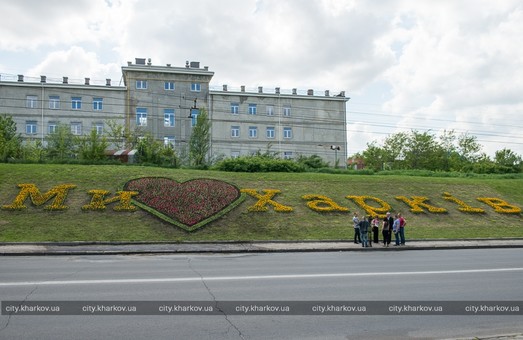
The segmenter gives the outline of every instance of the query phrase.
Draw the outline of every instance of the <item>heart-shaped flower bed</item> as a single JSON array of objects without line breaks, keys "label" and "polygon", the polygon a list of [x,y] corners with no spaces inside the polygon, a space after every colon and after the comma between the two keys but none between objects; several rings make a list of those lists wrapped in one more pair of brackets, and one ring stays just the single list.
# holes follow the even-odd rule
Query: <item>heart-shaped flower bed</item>
[{"label": "heart-shaped flower bed", "polygon": [[239,189],[233,185],[219,180],[207,179],[195,179],[180,183],[172,179],[159,177],[144,177],[128,181],[123,188],[127,191],[138,191],[138,195],[133,197],[135,204],[159,217],[188,231],[194,230],[214,220],[235,207],[241,202],[242,195]]}]

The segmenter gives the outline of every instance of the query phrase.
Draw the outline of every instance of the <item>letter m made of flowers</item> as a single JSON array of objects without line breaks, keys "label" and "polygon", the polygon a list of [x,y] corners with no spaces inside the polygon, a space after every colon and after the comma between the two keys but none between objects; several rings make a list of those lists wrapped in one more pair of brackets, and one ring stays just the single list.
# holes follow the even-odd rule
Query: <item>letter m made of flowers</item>
[{"label": "letter m made of flowers", "polygon": [[35,184],[18,184],[20,191],[11,205],[3,205],[1,209],[8,210],[19,210],[26,209],[25,201],[30,197],[33,204],[36,206],[42,205],[54,197],[54,199],[52,203],[44,207],[45,210],[64,210],[68,208],[64,203],[70,189],[76,188],[76,185],[70,184],[64,184],[53,187],[43,195]]}]

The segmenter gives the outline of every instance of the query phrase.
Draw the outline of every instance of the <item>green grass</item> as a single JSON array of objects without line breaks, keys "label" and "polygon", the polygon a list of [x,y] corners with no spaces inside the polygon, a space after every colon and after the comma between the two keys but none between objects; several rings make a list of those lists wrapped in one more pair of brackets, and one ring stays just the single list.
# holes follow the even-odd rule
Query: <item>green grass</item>
[{"label": "green grass", "polygon": [[[495,213],[493,209],[477,201],[475,197],[497,197],[519,207],[523,207],[523,177],[508,179],[494,176],[482,178],[457,178],[386,175],[353,176],[349,175],[302,173],[237,173],[130,166],[99,165],[95,166],[69,165],[0,164],[0,205],[11,204],[19,191],[17,185],[23,183],[35,183],[42,193],[59,184],[71,183],[77,185],[76,189],[70,191],[66,203],[71,207],[67,211],[54,212],[33,206],[28,198],[25,204],[29,207],[23,211],[12,211],[0,210],[0,242],[79,241],[199,241],[225,240],[229,241],[270,240],[322,240],[351,239],[353,232],[351,219],[353,211],[362,214],[363,210],[344,196],[351,195],[368,195],[378,197],[392,205],[393,211],[401,211],[408,221],[406,234],[409,239],[523,237],[523,215],[510,215]],[[89,203],[91,196],[87,195],[87,190],[102,189],[110,191],[112,195],[130,179],[146,176],[168,177],[180,182],[197,178],[213,178],[232,183],[240,188],[265,189],[278,189],[282,191],[274,199],[280,203],[294,208],[291,213],[277,213],[270,206],[268,212],[249,213],[247,208],[257,202],[250,195],[236,208],[222,217],[193,232],[188,232],[161,220],[142,210],[133,213],[112,211],[111,206],[104,212],[94,211],[86,212],[81,210],[81,206]],[[445,208],[449,211],[444,214],[412,214],[405,204],[393,198],[398,195],[411,196],[428,196],[432,204]],[[309,209],[301,197],[306,194],[320,194],[328,196],[340,205],[350,209],[349,213],[318,213]],[[486,214],[468,214],[459,212],[455,204],[442,199],[442,192],[448,192],[471,205],[485,209]]]}]

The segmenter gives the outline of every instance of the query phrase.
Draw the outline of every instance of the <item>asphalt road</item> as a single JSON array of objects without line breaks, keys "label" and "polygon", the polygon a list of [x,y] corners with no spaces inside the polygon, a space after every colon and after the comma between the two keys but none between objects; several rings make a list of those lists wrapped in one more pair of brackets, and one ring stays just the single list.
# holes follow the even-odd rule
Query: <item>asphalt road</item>
[{"label": "asphalt road", "polygon": [[[518,333],[523,333],[523,313],[514,311],[514,303],[522,309],[523,293],[523,249],[469,249],[465,250],[417,250],[398,252],[364,252],[285,253],[217,255],[110,256],[6,257],[0,259],[0,299],[3,305],[0,320],[0,339],[337,339],[440,339]],[[513,304],[511,313],[496,312],[477,314],[452,311],[441,315],[425,314],[423,309],[428,305],[448,304],[465,302],[480,306],[488,302]],[[369,308],[350,315],[342,313],[308,313],[306,308],[286,315],[284,306],[294,306],[296,301],[315,306],[349,305]],[[62,316],[42,311],[15,311],[14,307],[41,305],[50,306],[55,301],[62,306]],[[214,314],[186,309],[168,314],[166,307],[184,308],[198,303],[214,306]],[[133,313],[132,305],[148,305],[145,313]],[[68,314],[64,301],[77,301]],[[407,307],[415,308],[409,313],[398,310]],[[274,310],[274,304],[280,304],[281,314]],[[386,313],[376,313],[375,304],[379,310],[388,309]],[[121,312],[122,305],[131,310]]]}]

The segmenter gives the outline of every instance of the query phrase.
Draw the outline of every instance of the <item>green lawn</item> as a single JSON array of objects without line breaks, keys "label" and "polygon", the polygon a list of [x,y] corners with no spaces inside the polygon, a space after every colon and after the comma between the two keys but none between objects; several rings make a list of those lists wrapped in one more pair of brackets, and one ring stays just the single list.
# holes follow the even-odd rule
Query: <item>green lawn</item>
[{"label": "green lawn", "polygon": [[[70,191],[65,202],[70,208],[64,211],[47,211],[41,206],[34,206],[28,198],[25,203],[28,208],[20,211],[0,210],[0,242],[75,241],[137,241],[284,240],[330,240],[351,238],[353,233],[351,219],[353,212],[364,213],[362,209],[346,196],[371,196],[379,198],[390,204],[394,212],[402,212],[408,221],[406,235],[410,239],[444,238],[478,238],[523,237],[523,214],[500,214],[487,205],[476,200],[477,197],[496,197],[518,207],[523,208],[523,179],[481,178],[449,178],[402,176],[267,173],[233,173],[131,166],[34,165],[0,164],[0,205],[10,205],[19,192],[18,184],[34,183],[43,194],[58,184],[74,184],[78,187]],[[89,190],[100,189],[110,191],[112,196],[129,180],[146,176],[171,178],[179,182],[200,178],[208,178],[226,181],[242,189],[255,189],[260,193],[265,189],[277,189],[282,192],[274,197],[275,201],[293,208],[293,212],[277,212],[270,206],[268,212],[249,212],[248,208],[256,203],[257,199],[249,196],[237,207],[220,218],[193,232],[188,232],[164,221],[141,209],[135,212],[114,212],[109,204],[106,211],[83,211],[81,207],[90,202]],[[446,214],[427,213],[413,214],[405,203],[398,201],[394,196],[425,196],[430,198],[430,204],[448,209]],[[348,208],[350,212],[337,212],[319,213],[308,208],[302,196],[307,194],[317,194],[327,196],[339,205]],[[482,214],[463,213],[457,210],[457,205],[442,198],[444,191],[473,206],[483,208],[486,212]]]}]

